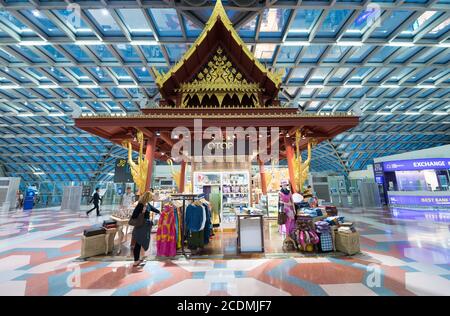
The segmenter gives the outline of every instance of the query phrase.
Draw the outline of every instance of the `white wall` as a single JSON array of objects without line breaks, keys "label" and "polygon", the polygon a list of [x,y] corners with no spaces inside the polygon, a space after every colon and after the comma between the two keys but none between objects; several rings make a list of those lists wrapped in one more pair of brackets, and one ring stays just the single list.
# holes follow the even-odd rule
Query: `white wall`
[{"label": "white wall", "polygon": [[363,170],[351,171],[348,176],[350,180],[351,179],[374,179],[373,165],[369,165],[368,164],[367,169]]},{"label": "white wall", "polygon": [[424,158],[450,158],[450,145],[445,145],[443,146],[435,147],[421,150],[408,152],[389,156],[374,158],[374,162],[381,162],[399,160],[419,159]]}]

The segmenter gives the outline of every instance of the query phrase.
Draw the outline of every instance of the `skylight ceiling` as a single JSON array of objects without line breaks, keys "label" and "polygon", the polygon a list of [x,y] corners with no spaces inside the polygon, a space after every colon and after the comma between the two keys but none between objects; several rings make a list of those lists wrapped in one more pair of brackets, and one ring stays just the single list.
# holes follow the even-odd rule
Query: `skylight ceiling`
[{"label": "skylight ceiling", "polygon": [[[159,97],[150,69],[153,65],[164,72],[177,61],[200,33],[213,8],[214,2],[197,1],[201,6],[193,7],[182,1],[79,1],[70,5],[65,1],[21,1],[7,0],[0,3],[0,162],[8,175],[21,176],[27,181],[42,179],[59,181],[102,180],[111,178],[115,158],[124,156],[123,149],[74,128],[72,117],[83,113],[112,114],[137,113],[141,107],[157,102]],[[251,7],[240,6],[230,0],[223,1],[229,15],[240,35],[259,59],[268,67],[286,69],[281,97],[284,104],[307,112],[327,114],[352,111],[361,116],[361,124],[354,129],[314,148],[313,171],[333,170],[343,172],[364,168],[375,157],[450,143],[449,128],[450,94],[450,0],[360,1],[255,1]]]}]

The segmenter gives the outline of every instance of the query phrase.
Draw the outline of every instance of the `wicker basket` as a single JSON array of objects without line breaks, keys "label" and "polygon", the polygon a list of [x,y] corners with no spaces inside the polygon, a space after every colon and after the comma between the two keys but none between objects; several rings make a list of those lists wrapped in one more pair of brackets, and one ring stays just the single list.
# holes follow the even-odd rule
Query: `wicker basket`
[{"label": "wicker basket", "polygon": [[336,250],[349,255],[352,255],[360,252],[359,232],[349,233],[341,232],[337,231],[336,233],[335,231],[335,244]]}]

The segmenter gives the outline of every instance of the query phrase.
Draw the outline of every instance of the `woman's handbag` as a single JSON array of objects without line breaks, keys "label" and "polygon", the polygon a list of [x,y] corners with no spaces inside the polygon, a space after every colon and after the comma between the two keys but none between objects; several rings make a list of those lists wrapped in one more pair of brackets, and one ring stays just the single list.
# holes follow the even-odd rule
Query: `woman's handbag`
[{"label": "woman's handbag", "polygon": [[278,217],[277,222],[278,220],[278,225],[282,225],[286,223],[287,219],[287,217],[286,213],[285,213],[281,211],[282,212],[278,212]]},{"label": "woman's handbag", "polygon": [[144,225],[145,221],[145,216],[144,218],[145,213],[141,213],[135,218],[130,218],[129,223],[128,223],[130,226],[139,227],[143,225]]}]

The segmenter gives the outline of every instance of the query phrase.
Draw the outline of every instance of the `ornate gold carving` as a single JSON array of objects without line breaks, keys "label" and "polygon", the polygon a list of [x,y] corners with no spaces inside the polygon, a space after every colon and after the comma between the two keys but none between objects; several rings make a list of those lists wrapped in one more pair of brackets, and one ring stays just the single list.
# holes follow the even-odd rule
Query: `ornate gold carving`
[{"label": "ornate gold carving", "polygon": [[139,144],[139,153],[137,163],[133,162],[132,155],[133,150],[130,140],[124,140],[122,143],[123,146],[128,149],[128,162],[134,182],[138,188],[138,191],[140,195],[144,193],[146,184],[148,168],[148,161],[145,157],[143,153],[144,139],[142,131],[138,131],[136,137]]},{"label": "ornate gold carving", "polygon": [[300,130],[297,130],[296,133],[295,146],[296,152],[294,158],[294,178],[295,176],[294,183],[296,192],[303,192],[303,186],[308,176],[311,159],[311,154],[312,146],[316,144],[315,139],[308,139],[307,150],[307,159],[302,163],[302,158],[300,150],[300,144],[302,137]]},{"label": "ornate gold carving", "polygon": [[178,191],[180,191],[181,177],[181,171],[175,171],[174,167],[173,166],[173,162],[171,158],[167,159],[167,163],[169,164],[171,171],[172,176],[175,181]]},{"label": "ornate gold carving", "polygon": [[[197,97],[200,104],[205,104],[210,105],[203,99],[208,95],[208,101],[212,103],[212,96],[216,98],[218,103],[216,106],[221,107],[225,98],[228,97],[229,102],[226,106],[240,106],[244,97],[247,96],[248,107],[255,107],[259,106],[258,97],[258,92],[262,91],[258,83],[249,83],[235,67],[224,53],[220,46],[207,64],[197,75],[195,79],[188,83],[181,83],[180,88],[174,91],[182,93],[182,107],[187,107],[191,105],[199,106],[192,101]],[[235,95],[239,101],[236,103]]]},{"label": "ornate gold carving", "polygon": [[282,72],[273,73],[263,66],[259,61],[250,51],[233,27],[232,23],[229,19],[223,6],[221,0],[217,0],[214,10],[200,35],[183,56],[167,73],[159,73],[157,69],[153,68],[153,72],[156,77],[156,83],[160,89],[162,88],[167,80],[177,71],[182,67],[186,60],[192,56],[200,44],[206,37],[213,27],[215,23],[219,20],[223,23],[225,27],[230,33],[234,40],[240,45],[242,52],[248,56],[248,58],[254,62],[255,66],[268,76],[277,87],[280,87],[282,80]]}]

